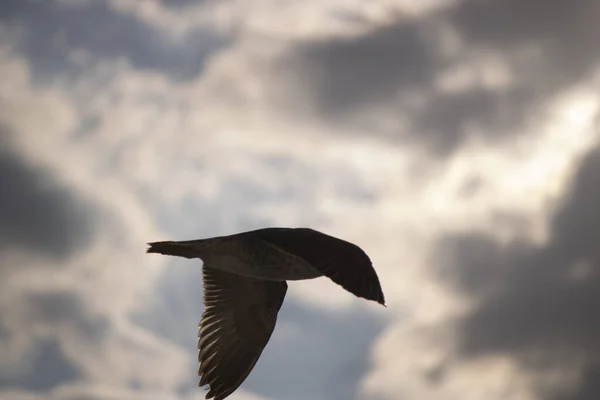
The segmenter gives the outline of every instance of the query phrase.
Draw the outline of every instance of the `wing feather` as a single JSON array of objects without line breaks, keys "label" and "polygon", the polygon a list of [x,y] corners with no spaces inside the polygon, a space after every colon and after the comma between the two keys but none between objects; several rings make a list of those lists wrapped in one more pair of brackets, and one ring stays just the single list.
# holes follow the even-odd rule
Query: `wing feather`
[{"label": "wing feather", "polygon": [[207,399],[222,400],[236,390],[251,372],[268,341],[274,329],[278,312],[281,306],[287,290],[287,283],[280,281],[265,281],[237,275],[203,266],[204,296],[205,310],[199,325],[198,351],[200,386],[209,385],[210,389],[206,396]]}]

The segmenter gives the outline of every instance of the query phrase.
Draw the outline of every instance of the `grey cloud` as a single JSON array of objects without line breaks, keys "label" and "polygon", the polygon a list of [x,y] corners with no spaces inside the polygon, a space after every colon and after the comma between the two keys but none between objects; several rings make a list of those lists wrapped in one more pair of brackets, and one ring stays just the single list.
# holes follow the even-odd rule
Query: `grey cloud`
[{"label": "grey cloud", "polygon": [[[181,38],[173,38],[159,27],[130,15],[113,10],[105,0],[76,3],[67,3],[50,0],[42,2],[30,0],[7,0],[0,3],[0,22],[19,29],[17,36],[16,50],[28,57],[35,79],[44,82],[51,79],[58,74],[69,74],[74,77],[84,73],[96,60],[125,58],[136,68],[163,72],[175,79],[189,80],[201,73],[206,59],[215,51],[227,44],[228,39],[202,27],[195,28]],[[90,61],[79,64],[69,55],[76,50],[85,50],[93,57]]]},{"label": "grey cloud", "polygon": [[[542,50],[544,54],[534,73],[541,74],[541,78],[549,85],[567,84],[578,78],[587,74],[600,60],[600,46],[596,39],[600,33],[600,28],[597,23],[597,19],[600,14],[600,7],[595,0],[584,0],[573,2],[534,0],[493,0],[491,1],[466,1],[450,13],[450,18],[469,40],[473,44],[507,52],[531,45]],[[528,76],[533,77],[531,72],[525,72]]]},{"label": "grey cloud", "polygon": [[26,352],[22,354],[19,368],[3,368],[0,377],[0,389],[20,389],[36,392],[45,392],[59,386],[80,380],[83,376],[78,362],[66,355],[63,346],[71,340],[83,340],[90,343],[99,343],[106,333],[109,325],[107,319],[87,308],[82,297],[71,291],[47,289],[40,291],[22,291],[19,295],[9,299],[9,304],[4,304],[3,319],[10,319],[5,332],[0,340],[9,344],[22,339],[21,335],[26,334],[44,332],[46,336],[34,336],[28,346]]},{"label": "grey cloud", "polygon": [[294,58],[302,66],[299,72],[301,83],[308,83],[314,94],[314,100],[320,111],[324,114],[343,112],[370,103],[376,103],[388,100],[400,89],[407,90],[420,88],[430,81],[435,71],[435,61],[418,23],[405,21],[392,26],[374,30],[362,36],[347,38],[323,39],[317,42],[309,42],[301,43],[296,50],[298,59]]},{"label": "grey cloud", "polygon": [[[19,357],[18,366],[3,365],[0,369],[0,389],[14,388],[37,392],[45,392],[55,387],[81,378],[79,366],[64,353],[64,343],[76,336],[97,342],[105,331],[107,322],[86,308],[81,297],[74,292],[48,289],[39,291],[13,288],[11,282],[15,275],[27,269],[63,264],[75,253],[85,251],[94,239],[96,207],[79,197],[75,191],[56,179],[49,170],[35,165],[34,161],[25,156],[12,140],[12,131],[0,123],[0,223],[0,255],[4,259],[5,255],[15,250],[27,254],[31,253],[48,259],[48,263],[38,261],[33,264],[26,256],[18,261],[1,262],[2,290],[4,295],[0,302],[0,343],[2,348],[11,349],[17,343],[28,340],[26,352]],[[61,337],[51,334],[46,337],[29,337],[40,332],[51,332],[62,331]],[[7,360],[0,360],[0,365]]]},{"label": "grey cloud", "polygon": [[555,395],[549,394],[549,398],[553,400],[597,400],[600,393],[600,365],[596,364],[587,368],[582,375],[579,386],[574,393],[571,393]]},{"label": "grey cloud", "polygon": [[477,308],[460,322],[461,341],[459,346],[462,356],[471,357],[491,353],[504,353],[513,355],[525,366],[534,370],[551,366],[570,368],[566,361],[573,357],[580,357],[584,365],[577,394],[567,391],[568,397],[561,397],[556,390],[539,398],[566,399],[583,399],[600,398],[600,389],[596,381],[600,364],[600,320],[597,315],[600,308],[600,253],[598,243],[600,235],[600,214],[597,209],[600,196],[600,148],[595,148],[584,160],[561,207],[551,221],[552,234],[548,244],[540,247],[522,239],[503,246],[484,232],[445,238],[439,248],[439,271],[460,290],[470,295],[477,303]]},{"label": "grey cloud", "polygon": [[92,312],[85,306],[84,299],[74,292],[68,291],[48,291],[44,292],[31,292],[27,294],[25,305],[27,312],[28,319],[33,323],[48,326],[68,326],[79,335],[87,338],[93,341],[99,341],[106,334],[108,327],[108,321],[103,317]]},{"label": "grey cloud", "polygon": [[194,6],[201,5],[207,2],[207,0],[160,0],[165,6],[170,7],[176,8]]},{"label": "grey cloud", "polygon": [[88,244],[92,239],[94,221],[90,214],[86,204],[67,188],[56,181],[49,172],[33,165],[19,155],[18,151],[9,144],[7,128],[0,126],[0,135],[2,146],[0,153],[0,186],[1,190],[0,201],[0,253],[13,247],[57,258],[65,258]]},{"label": "grey cloud", "polygon": [[16,376],[4,376],[0,375],[0,390],[5,389],[22,389],[35,392],[44,392],[66,383],[75,381],[81,377],[78,368],[73,362],[68,360],[62,350],[60,343],[54,340],[41,341],[36,343],[31,351],[32,355],[29,363],[32,367],[24,373]]},{"label": "grey cloud", "polygon": [[[532,0],[502,0],[480,1],[471,0],[459,2],[445,10],[413,20],[402,17],[390,26],[379,28],[356,38],[332,38],[300,44],[292,48],[291,66],[298,65],[295,75],[299,85],[295,90],[311,99],[318,117],[336,124],[361,125],[387,140],[408,140],[420,143],[439,155],[445,155],[460,146],[473,126],[492,144],[513,137],[512,133],[553,95],[586,78],[600,61],[599,28],[596,22],[600,13],[598,5],[594,0],[571,2]],[[473,54],[483,51],[494,54],[509,65],[517,73],[513,86],[492,88],[478,85],[453,94],[444,93],[436,89],[434,80],[449,67],[465,64]],[[457,54],[443,53],[443,42],[448,25],[457,30],[465,48]],[[386,114],[374,113],[373,118],[389,118],[406,124],[406,128],[381,128],[368,121],[371,110],[384,109]],[[424,101],[420,105],[413,102],[415,94]],[[528,57],[527,49],[534,50]]]},{"label": "grey cloud", "polygon": [[[332,313],[312,307],[308,308],[288,298],[284,303],[278,319],[278,326],[296,330],[297,336],[285,340],[275,332],[269,346],[265,351],[261,359],[265,373],[257,374],[248,379],[247,388],[269,398],[276,398],[284,400],[319,399],[328,400],[357,398],[361,379],[369,368],[369,356],[372,343],[385,326],[384,321],[364,310],[353,309]],[[340,289],[334,286],[332,290]]]},{"label": "grey cloud", "polygon": [[448,94],[438,94],[432,97],[424,108],[415,113],[411,120],[411,126],[415,132],[414,136],[431,144],[431,148],[440,154],[447,153],[461,143],[466,134],[466,129],[470,126],[475,126],[484,130],[489,139],[496,140],[503,138],[526,117],[530,104],[534,100],[526,88],[494,90],[487,88],[475,88],[470,90]]},{"label": "grey cloud", "polygon": [[[249,230],[267,226],[273,221],[253,215],[251,211],[255,203],[246,201],[252,193],[256,193],[258,189],[254,187],[246,190],[250,184],[245,182],[238,187],[227,185],[218,198],[210,199],[202,198],[196,195],[187,195],[183,196],[177,207],[173,208],[158,204],[154,207],[156,223],[158,227],[167,232],[172,232],[171,236],[180,238],[193,237],[197,238],[230,234],[234,230]],[[233,178],[229,183],[241,181]]]},{"label": "grey cloud", "polygon": [[174,258],[169,260],[169,264],[156,282],[155,296],[151,305],[132,316],[133,321],[158,335],[176,343],[184,348],[195,349],[197,340],[196,329],[203,311],[203,298],[201,268],[201,261],[191,261],[183,259]]},{"label": "grey cloud", "polygon": [[[326,174],[309,163],[279,154],[271,154],[258,157],[252,161],[252,169],[258,172],[249,176],[225,176],[219,182],[219,195],[215,198],[207,198],[194,193],[187,194],[174,206],[160,203],[152,194],[151,189],[143,189],[143,194],[147,201],[155,211],[157,225],[163,230],[179,237],[198,237],[231,234],[233,230],[249,230],[280,224],[276,219],[257,215],[253,212],[256,206],[273,206],[275,211],[282,203],[298,209],[309,210],[303,218],[302,223],[307,225],[317,225],[325,223],[325,218],[319,211],[320,192],[325,186],[344,201],[371,204],[375,203],[379,192],[356,174],[342,167],[330,167]],[[268,176],[277,181],[277,186],[265,180],[264,176]],[[197,167],[200,173],[206,168],[201,161],[195,160],[201,164]]]}]

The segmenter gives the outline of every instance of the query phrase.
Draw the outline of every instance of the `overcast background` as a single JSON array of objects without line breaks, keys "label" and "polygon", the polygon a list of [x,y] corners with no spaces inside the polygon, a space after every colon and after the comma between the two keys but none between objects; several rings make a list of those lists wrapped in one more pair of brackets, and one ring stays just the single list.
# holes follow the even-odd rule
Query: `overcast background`
[{"label": "overcast background", "polygon": [[600,2],[593,0],[304,0],[1,0],[0,5],[0,400],[201,400],[205,392],[196,387],[196,327],[202,311],[201,263],[144,254],[147,240],[198,238],[269,226],[309,226],[358,243],[372,257],[388,300],[388,309],[355,298],[326,279],[291,283],[274,335],[253,372],[231,400],[595,400],[600,398],[600,94]]}]

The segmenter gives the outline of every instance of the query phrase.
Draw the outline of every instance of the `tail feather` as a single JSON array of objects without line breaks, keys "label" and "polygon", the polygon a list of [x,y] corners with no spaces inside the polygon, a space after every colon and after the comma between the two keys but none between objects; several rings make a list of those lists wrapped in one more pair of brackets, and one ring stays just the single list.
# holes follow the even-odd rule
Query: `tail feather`
[{"label": "tail feather", "polygon": [[198,245],[200,241],[163,241],[159,242],[152,242],[148,243],[147,253],[156,253],[166,255],[183,257],[188,259],[195,258],[201,258],[201,255],[197,245]]}]

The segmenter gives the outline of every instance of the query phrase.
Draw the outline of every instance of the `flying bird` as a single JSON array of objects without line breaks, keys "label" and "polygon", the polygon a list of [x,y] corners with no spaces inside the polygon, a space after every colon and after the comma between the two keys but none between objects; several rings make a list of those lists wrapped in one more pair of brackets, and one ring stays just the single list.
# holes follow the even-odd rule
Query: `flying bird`
[{"label": "flying bird", "polygon": [[189,258],[200,258],[203,262],[202,272],[204,288],[204,309],[198,329],[199,386],[210,385],[205,399],[223,400],[235,391],[249,375],[270,338],[286,293],[288,280],[303,280],[326,276],[354,295],[386,305],[383,292],[377,275],[367,254],[357,245],[309,228],[286,228],[272,227],[223,236],[187,241],[165,241],[148,243],[147,252]]}]

